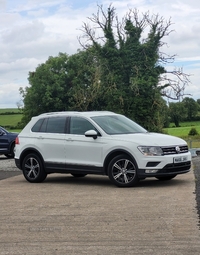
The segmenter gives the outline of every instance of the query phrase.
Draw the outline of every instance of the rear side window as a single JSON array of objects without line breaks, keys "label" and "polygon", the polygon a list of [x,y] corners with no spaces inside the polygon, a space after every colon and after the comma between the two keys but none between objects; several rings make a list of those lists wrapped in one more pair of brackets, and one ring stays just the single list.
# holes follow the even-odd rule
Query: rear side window
[{"label": "rear side window", "polygon": [[66,121],[66,117],[54,117],[50,118],[46,118],[38,120],[35,124],[32,129],[32,132],[55,133],[65,133]]}]

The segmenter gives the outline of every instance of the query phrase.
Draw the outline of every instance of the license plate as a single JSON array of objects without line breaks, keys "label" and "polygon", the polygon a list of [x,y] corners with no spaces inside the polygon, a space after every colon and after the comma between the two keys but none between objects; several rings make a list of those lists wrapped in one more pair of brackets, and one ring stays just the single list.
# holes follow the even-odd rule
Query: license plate
[{"label": "license plate", "polygon": [[187,156],[182,156],[178,157],[175,157],[174,159],[174,163],[179,163],[188,161],[188,160]]}]

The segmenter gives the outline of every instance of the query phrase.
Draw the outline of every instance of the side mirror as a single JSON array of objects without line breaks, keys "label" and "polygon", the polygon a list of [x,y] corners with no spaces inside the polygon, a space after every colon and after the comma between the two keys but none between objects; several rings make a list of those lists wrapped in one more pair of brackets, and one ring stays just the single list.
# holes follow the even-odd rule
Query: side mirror
[{"label": "side mirror", "polygon": [[85,136],[88,137],[92,137],[93,139],[97,139],[98,134],[97,133],[95,130],[89,130],[85,132]]},{"label": "side mirror", "polygon": [[4,132],[0,130],[0,136],[3,136],[4,134]]}]

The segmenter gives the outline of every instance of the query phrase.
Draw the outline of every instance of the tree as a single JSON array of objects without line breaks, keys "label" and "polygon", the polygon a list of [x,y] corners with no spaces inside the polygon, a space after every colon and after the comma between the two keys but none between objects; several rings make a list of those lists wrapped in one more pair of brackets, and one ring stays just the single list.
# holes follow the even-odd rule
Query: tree
[{"label": "tree", "polygon": [[96,110],[100,110],[101,106],[101,102],[100,102],[102,95],[102,91],[100,79],[100,72],[98,64],[98,61],[93,53],[93,49],[91,48],[86,51],[81,51],[69,57],[67,66],[68,70],[68,77],[71,82],[71,88],[69,92],[70,104],[70,109],[73,110],[83,111]]},{"label": "tree", "polygon": [[184,101],[182,101],[187,112],[187,120],[189,121],[193,120],[196,116],[198,112],[198,107],[199,107],[197,102],[192,98],[187,97],[182,100]]},{"label": "tree", "polygon": [[180,121],[183,120],[186,116],[187,115],[186,108],[185,108],[183,103],[181,102],[173,103],[175,102],[170,102],[169,105],[169,112],[172,123],[173,121],[176,127],[178,127],[180,126]]},{"label": "tree", "polygon": [[[35,71],[29,73],[29,86],[24,89],[20,89],[24,105],[24,124],[33,116],[45,112],[51,111],[74,110],[86,111],[89,110],[109,110],[124,114],[138,122],[150,131],[160,131],[166,121],[167,104],[162,98],[165,96],[175,99],[180,98],[184,93],[184,88],[188,81],[187,76],[179,70],[170,72],[164,68],[164,64],[174,60],[174,56],[168,56],[160,51],[163,44],[162,39],[170,34],[171,20],[165,22],[163,18],[156,15],[151,15],[147,12],[139,16],[138,10],[130,10],[120,23],[114,8],[111,4],[105,13],[102,6],[98,6],[98,12],[88,19],[94,26],[90,28],[90,24],[83,23],[83,36],[79,40],[84,49],[71,56],[61,53],[56,57],[51,57],[44,63],[38,66]],[[178,77],[179,81],[177,82],[167,77],[169,73]],[[82,42],[84,36],[85,41]]]},{"label": "tree", "polygon": [[68,92],[70,90],[71,86],[70,82],[68,78],[66,70],[68,55],[61,53],[60,52],[58,57],[51,57],[44,63],[40,65],[36,68],[35,72],[30,72],[28,78],[30,86],[24,89],[20,87],[20,92],[23,98],[24,106],[24,115],[22,121],[25,125],[29,121],[31,117],[40,114],[44,112],[55,111],[62,111],[68,109],[68,103],[69,99]]},{"label": "tree", "polygon": [[[144,125],[147,129],[156,130],[158,126],[157,116],[161,109],[161,96],[165,96],[169,98],[177,99],[183,96],[185,87],[188,82],[188,76],[184,74],[181,70],[167,71],[163,66],[165,63],[174,61],[174,56],[167,56],[159,50],[163,45],[162,39],[170,34],[171,20],[165,22],[163,18],[156,15],[150,16],[149,11],[139,17],[139,12],[136,10],[130,10],[120,23],[114,8],[111,4],[105,13],[102,6],[98,6],[97,14],[93,14],[88,23],[84,23],[82,30],[84,35],[78,39],[85,50],[93,47],[99,60],[102,75],[101,80],[102,87],[105,88],[104,99],[107,109],[115,110],[135,119],[138,122]],[[168,73],[179,78],[177,82],[167,76]],[[144,32],[148,31],[147,37],[143,39]]]}]

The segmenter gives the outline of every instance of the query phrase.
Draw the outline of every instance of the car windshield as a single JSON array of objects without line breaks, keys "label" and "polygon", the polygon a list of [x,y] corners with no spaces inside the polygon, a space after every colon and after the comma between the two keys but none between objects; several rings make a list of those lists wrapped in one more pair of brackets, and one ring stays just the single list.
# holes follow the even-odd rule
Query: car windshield
[{"label": "car windshield", "polygon": [[106,133],[112,135],[123,134],[142,133],[147,133],[147,130],[146,130],[142,127],[133,121],[122,115],[111,115],[109,116],[98,116],[92,117],[92,120],[96,122]]},{"label": "car windshield", "polygon": [[8,131],[2,127],[0,125],[0,130],[4,132],[4,133],[8,133]]}]

